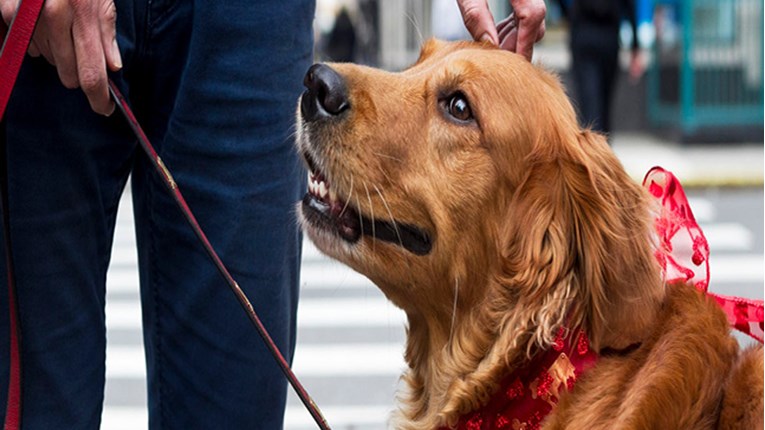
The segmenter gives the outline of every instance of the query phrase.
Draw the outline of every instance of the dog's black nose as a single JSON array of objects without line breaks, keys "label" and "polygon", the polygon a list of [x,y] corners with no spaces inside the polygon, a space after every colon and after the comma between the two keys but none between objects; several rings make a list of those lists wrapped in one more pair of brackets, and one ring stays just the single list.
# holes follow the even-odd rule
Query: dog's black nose
[{"label": "dog's black nose", "polygon": [[351,107],[348,100],[347,89],[344,80],[337,72],[330,67],[324,64],[314,64],[307,72],[304,79],[304,84],[307,89],[304,93],[301,100],[301,111],[304,118],[310,121],[339,115]]}]

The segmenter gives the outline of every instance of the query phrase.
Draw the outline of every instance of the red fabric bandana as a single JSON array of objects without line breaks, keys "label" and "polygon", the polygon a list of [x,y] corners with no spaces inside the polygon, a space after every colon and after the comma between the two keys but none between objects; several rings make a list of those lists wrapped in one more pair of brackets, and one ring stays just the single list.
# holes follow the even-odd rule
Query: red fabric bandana
[{"label": "red fabric bandana", "polygon": [[[597,359],[597,354],[590,349],[586,334],[580,330],[574,331],[572,335],[566,337],[566,330],[561,328],[551,350],[541,352],[530,361],[527,366],[517,369],[504,379],[493,398],[483,407],[461,418],[456,429],[461,430],[534,430],[539,428],[542,421],[557,403],[562,393],[573,388],[574,384],[581,374],[593,365]],[[447,426],[439,430],[448,430]]]}]

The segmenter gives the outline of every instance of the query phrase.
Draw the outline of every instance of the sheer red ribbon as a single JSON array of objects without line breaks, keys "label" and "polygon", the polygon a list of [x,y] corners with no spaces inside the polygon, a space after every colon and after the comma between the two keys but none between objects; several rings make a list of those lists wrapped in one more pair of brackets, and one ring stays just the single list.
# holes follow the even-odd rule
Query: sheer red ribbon
[{"label": "sheer red ribbon", "polygon": [[643,184],[659,204],[655,220],[657,239],[656,257],[662,268],[666,283],[681,282],[690,283],[714,298],[720,305],[728,318],[731,326],[763,343],[763,301],[716,294],[708,291],[710,275],[709,257],[710,253],[709,245],[693,214],[683,189],[678,179],[670,172],[655,166],[646,174]]}]

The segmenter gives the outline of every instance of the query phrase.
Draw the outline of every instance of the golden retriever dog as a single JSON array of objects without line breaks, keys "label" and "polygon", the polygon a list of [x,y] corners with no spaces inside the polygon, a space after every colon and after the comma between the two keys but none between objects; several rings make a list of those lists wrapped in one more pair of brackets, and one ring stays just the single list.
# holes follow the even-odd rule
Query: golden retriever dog
[{"label": "golden retriever dog", "polygon": [[[308,71],[298,109],[297,146],[309,169],[309,191],[298,208],[305,233],[321,251],[369,277],[408,318],[405,358],[407,365],[391,427],[403,429],[482,428],[549,429],[652,429],[763,428],[763,351],[760,345],[741,351],[718,304],[689,285],[665,285],[654,252],[650,194],[630,179],[602,136],[578,126],[575,113],[558,79],[517,55],[474,42],[449,43],[432,40],[426,43],[416,64],[398,74],[352,64],[316,64]],[[504,387],[501,382],[560,346],[561,338],[574,345],[577,332],[583,335],[585,351],[598,357],[580,373],[564,354],[544,374],[554,382],[529,381],[534,399],[539,395],[552,410],[532,423],[512,418],[465,421],[493,401],[497,393],[511,397],[513,386]]]}]

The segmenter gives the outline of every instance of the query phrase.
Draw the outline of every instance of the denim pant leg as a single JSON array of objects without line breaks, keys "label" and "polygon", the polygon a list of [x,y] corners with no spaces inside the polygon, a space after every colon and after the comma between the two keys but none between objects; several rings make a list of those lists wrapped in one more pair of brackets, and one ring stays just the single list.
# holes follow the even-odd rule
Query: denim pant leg
[{"label": "denim pant leg", "polygon": [[[303,191],[303,174],[292,145],[292,123],[303,76],[312,59],[312,35],[313,1],[209,1],[193,2],[193,20],[185,65],[179,76],[179,87],[158,150],[211,242],[248,296],[285,357],[291,357],[294,348],[300,250],[300,237],[293,208]],[[159,181],[144,163],[136,166],[133,179],[149,381],[150,428],[155,429],[281,429],[287,383],[253,327]],[[150,26],[149,52],[161,53],[178,47],[163,22],[182,8],[173,8]],[[157,103],[146,102],[144,106],[161,108],[168,95],[156,92]],[[155,58],[161,68],[161,54]]]},{"label": "denim pant leg", "polygon": [[[105,347],[104,286],[118,201],[132,164],[134,143],[119,118],[106,118],[93,113],[82,91],[67,90],[60,84],[55,69],[42,59],[27,58],[8,107],[6,133],[9,170],[9,209],[21,328],[22,391],[23,407],[22,423],[24,429],[98,429],[103,397]],[[7,299],[3,288],[3,318],[0,322],[3,349],[7,348],[8,321],[6,317]],[[7,384],[7,363],[0,378],[3,416]]]}]

